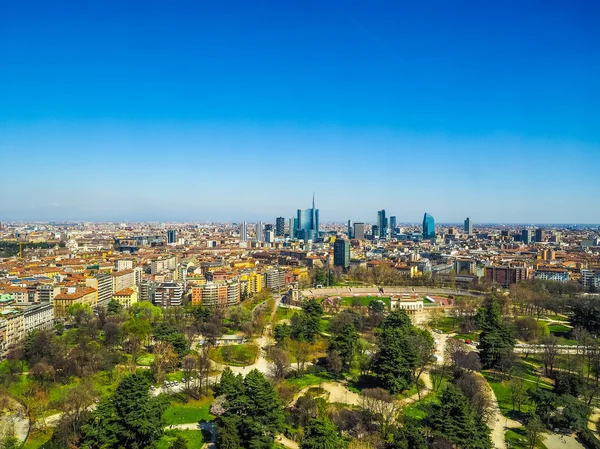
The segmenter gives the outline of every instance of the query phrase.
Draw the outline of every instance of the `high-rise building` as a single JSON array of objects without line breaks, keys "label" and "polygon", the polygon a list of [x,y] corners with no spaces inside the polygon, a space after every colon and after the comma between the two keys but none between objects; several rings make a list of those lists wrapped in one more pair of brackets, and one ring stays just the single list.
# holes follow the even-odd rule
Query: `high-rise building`
[{"label": "high-rise building", "polygon": [[319,236],[319,210],[315,208],[314,194],[313,199],[312,208],[303,210],[298,209],[297,213],[297,217],[295,237],[306,241],[311,240],[316,240]]},{"label": "high-rise building", "polygon": [[283,217],[277,217],[276,219],[275,232],[276,237],[284,237],[285,233],[285,218]]},{"label": "high-rise building", "polygon": [[267,224],[265,224],[264,227],[265,232],[271,230],[272,232],[273,228],[273,224],[269,223]]},{"label": "high-rise building", "polygon": [[345,239],[338,238],[334,243],[334,265],[347,269],[350,265],[350,242]]},{"label": "high-rise building", "polygon": [[392,231],[392,232],[396,229],[397,225],[397,217],[395,216],[390,216],[389,219],[389,226]]},{"label": "high-rise building", "polygon": [[373,225],[371,229],[372,239],[374,239],[378,237],[379,235],[379,226],[377,225]]},{"label": "high-rise building", "polygon": [[435,231],[435,222],[433,217],[427,213],[424,214],[423,223],[423,239],[427,240],[434,239],[435,239],[436,236]]},{"label": "high-rise building", "polygon": [[532,240],[531,230],[527,229],[523,229],[521,233],[521,241],[525,243],[526,244],[530,244]]},{"label": "high-rise building", "polygon": [[364,240],[365,231],[365,227],[364,223],[354,223],[353,236],[353,238],[360,240]]},{"label": "high-rise building", "polygon": [[347,232],[348,238],[353,238],[353,224],[352,220],[348,220],[347,225]]},{"label": "high-rise building", "polygon": [[472,222],[470,218],[468,216],[464,221],[464,232],[469,236],[473,234]]},{"label": "high-rise building", "polygon": [[273,230],[266,230],[265,233],[265,242],[268,243],[273,243],[275,239],[275,235]]},{"label": "high-rise building", "polygon": [[243,221],[240,227],[240,241],[247,241],[247,222],[245,221]]},{"label": "high-rise building", "polygon": [[262,221],[258,223],[257,222],[256,233],[256,237],[257,241],[261,242],[264,240],[263,233],[263,223]]},{"label": "high-rise building", "polygon": [[383,239],[386,238],[386,233],[388,225],[388,222],[386,216],[386,212],[383,208],[383,210],[377,212],[377,222],[378,234],[379,238]]},{"label": "high-rise building", "polygon": [[168,230],[167,233],[167,243],[170,244],[175,244],[176,242],[176,230]]},{"label": "high-rise building", "polygon": [[544,233],[543,229],[539,228],[535,230],[535,241],[539,243],[544,241]]},{"label": "high-rise building", "polygon": [[181,306],[183,294],[183,288],[181,284],[173,282],[166,282],[161,284],[156,288],[154,296],[154,304],[158,306],[166,307],[177,306]]},{"label": "high-rise building", "polygon": [[290,239],[291,238],[296,238],[297,226],[297,219],[295,218],[289,218],[289,222],[288,226],[289,230],[288,230]]}]

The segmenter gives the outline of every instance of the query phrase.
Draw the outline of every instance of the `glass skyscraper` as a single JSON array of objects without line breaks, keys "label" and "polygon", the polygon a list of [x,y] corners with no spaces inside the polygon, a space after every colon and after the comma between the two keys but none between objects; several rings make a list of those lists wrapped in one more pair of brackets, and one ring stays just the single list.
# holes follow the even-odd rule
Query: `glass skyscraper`
[{"label": "glass skyscraper", "polygon": [[423,223],[423,239],[427,240],[434,239],[435,239],[435,225],[434,218],[430,215],[427,213],[424,214]]},{"label": "glass skyscraper", "polygon": [[304,210],[298,209],[297,212],[296,228],[295,237],[306,241],[310,240],[315,241],[319,236],[319,210],[315,208],[314,194],[313,199],[312,208],[306,209]]},{"label": "glass skyscraper", "polygon": [[384,239],[386,238],[386,230],[387,232],[388,222],[386,216],[386,210],[382,210],[377,212],[377,225],[379,234],[379,238]]}]

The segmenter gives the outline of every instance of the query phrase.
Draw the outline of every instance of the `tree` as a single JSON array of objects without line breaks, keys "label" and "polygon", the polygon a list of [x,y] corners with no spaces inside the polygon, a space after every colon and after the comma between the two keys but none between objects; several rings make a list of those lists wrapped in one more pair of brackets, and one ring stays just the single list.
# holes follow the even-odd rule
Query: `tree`
[{"label": "tree", "polygon": [[359,335],[355,328],[353,322],[346,322],[343,327],[338,326],[331,331],[335,333],[329,343],[328,353],[336,352],[341,357],[342,363],[342,370],[349,371],[353,363],[357,344],[359,337]]},{"label": "tree", "polygon": [[400,427],[393,433],[392,440],[386,444],[385,449],[428,449],[427,441],[423,433],[420,428],[419,424],[410,420],[404,423],[404,426]]},{"label": "tree", "polygon": [[319,302],[313,299],[302,302],[302,313],[298,315],[294,315],[291,319],[292,332],[291,335],[294,339],[312,342],[320,330],[320,320],[323,314],[323,310]]},{"label": "tree", "polygon": [[408,337],[408,342],[413,351],[414,357],[412,369],[412,376],[413,382],[416,386],[419,399],[421,399],[421,391],[419,383],[419,380],[425,368],[430,361],[434,353],[434,343],[430,333],[427,331],[417,329],[414,333]]},{"label": "tree", "polygon": [[542,442],[541,435],[546,432],[546,428],[538,416],[534,415],[529,418],[529,419],[525,426],[526,435],[529,449],[533,449]]},{"label": "tree", "polygon": [[290,325],[286,324],[277,324],[273,329],[274,338],[278,345],[282,344],[288,339],[289,339],[292,334],[292,329]]},{"label": "tree", "polygon": [[187,440],[180,435],[178,435],[175,440],[171,446],[171,449],[188,449],[188,447]]},{"label": "tree", "polygon": [[162,418],[168,402],[162,397],[151,397],[149,393],[150,381],[147,373],[140,371],[124,378],[120,383],[113,394],[101,401],[89,420],[82,428],[82,449],[93,449],[100,448],[107,449],[152,447],[162,434],[165,423]]},{"label": "tree", "polygon": [[300,444],[300,449],[342,449],[348,445],[341,436],[332,422],[325,418],[320,417],[311,420],[305,430],[305,435]]},{"label": "tree", "polygon": [[365,389],[361,391],[361,407],[379,424],[382,434],[386,436],[389,426],[396,420],[396,416],[401,406],[399,402],[386,390],[379,388],[374,388],[370,389]]},{"label": "tree", "polygon": [[122,304],[120,302],[113,299],[108,304],[106,309],[107,315],[116,315],[120,314],[123,310],[124,308]]},{"label": "tree", "polygon": [[303,341],[291,340],[288,345],[289,352],[296,360],[298,374],[304,372],[305,365],[310,359],[314,351],[313,347],[310,343]]},{"label": "tree", "polygon": [[539,343],[543,345],[543,361],[545,373],[548,376],[553,374],[555,361],[558,354],[558,339],[555,335],[550,335],[542,338]]},{"label": "tree", "polygon": [[166,341],[158,341],[154,347],[154,359],[152,363],[152,367],[156,380],[160,383],[164,380],[166,372],[170,371],[176,367],[177,361],[177,355],[173,349],[172,345]]},{"label": "tree", "polygon": [[541,337],[544,333],[544,329],[548,330],[546,327],[529,315],[524,317],[518,318],[515,321],[515,325],[516,337],[521,340],[528,342],[534,341]]},{"label": "tree", "polygon": [[486,301],[478,313],[478,320],[482,329],[479,346],[481,362],[484,368],[498,368],[502,357],[513,352],[515,341],[512,329],[509,324],[502,319],[500,301],[494,297],[490,297]]},{"label": "tree", "polygon": [[525,400],[527,396],[526,395],[527,390],[525,386],[524,380],[518,377],[514,377],[508,382],[508,386],[510,391],[512,406],[512,410],[515,411],[516,410],[521,411],[521,406]]},{"label": "tree", "polygon": [[286,350],[280,347],[274,346],[269,349],[268,354],[269,359],[271,362],[269,369],[270,375],[275,381],[279,381],[285,378],[285,376],[289,368],[289,356]]}]

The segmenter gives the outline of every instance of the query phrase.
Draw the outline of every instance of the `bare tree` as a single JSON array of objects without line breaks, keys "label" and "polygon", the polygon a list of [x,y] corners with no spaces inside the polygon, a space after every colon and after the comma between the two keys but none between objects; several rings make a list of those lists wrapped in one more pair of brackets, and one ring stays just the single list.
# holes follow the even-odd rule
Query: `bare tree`
[{"label": "bare tree", "polygon": [[545,373],[548,376],[553,374],[555,364],[558,353],[558,337],[551,335],[542,338],[540,342],[543,346],[543,361]]},{"label": "bare tree", "polygon": [[159,383],[163,381],[166,373],[174,368],[177,362],[177,354],[170,343],[165,341],[158,341],[154,347],[154,360],[152,364],[156,379]]},{"label": "bare tree", "polygon": [[302,373],[305,369],[305,365],[309,360],[313,352],[312,344],[303,341],[291,340],[288,344],[289,353],[296,359],[297,369],[298,373]]},{"label": "bare tree", "polygon": [[268,353],[268,357],[271,362],[269,368],[269,372],[271,376],[275,381],[279,381],[285,378],[285,374],[286,375],[289,368],[289,356],[286,350],[278,346],[274,346],[269,349]]},{"label": "bare tree", "polygon": [[515,411],[516,410],[521,411],[521,406],[527,397],[526,393],[527,391],[523,379],[517,377],[513,377],[509,382],[508,385],[510,392],[512,404],[512,410]]},{"label": "bare tree", "polygon": [[491,411],[491,401],[487,383],[481,375],[466,371],[465,371],[455,380],[455,384],[469,400],[473,409],[478,415],[488,417]]},{"label": "bare tree", "polygon": [[430,340],[421,333],[408,337],[413,350],[414,360],[414,367],[411,373],[413,382],[416,386],[419,399],[421,399],[421,391],[419,383],[420,378],[427,365],[431,360],[434,353],[434,346]]},{"label": "bare tree", "polygon": [[381,388],[375,388],[373,389],[364,389],[361,393],[361,405],[363,409],[369,412],[373,419],[379,423],[383,435],[385,435],[388,428],[396,419],[399,410],[401,406],[399,401],[396,401],[395,399],[388,391]]}]

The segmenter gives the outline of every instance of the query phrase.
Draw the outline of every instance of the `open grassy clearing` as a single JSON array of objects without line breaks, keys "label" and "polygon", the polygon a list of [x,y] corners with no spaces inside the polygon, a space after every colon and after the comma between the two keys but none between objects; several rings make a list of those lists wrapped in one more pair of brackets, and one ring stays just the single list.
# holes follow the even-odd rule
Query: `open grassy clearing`
[{"label": "open grassy clearing", "polygon": [[212,395],[198,400],[191,400],[187,402],[183,402],[176,399],[172,401],[163,416],[167,425],[171,425],[193,423],[201,421],[209,421],[215,418],[210,413],[210,407],[213,401]]},{"label": "open grassy clearing", "polygon": [[201,430],[167,430],[161,438],[156,445],[156,449],[169,449],[178,436],[181,436],[187,441],[189,449],[200,449],[204,443],[204,439]]},{"label": "open grassy clearing", "polygon": [[246,366],[254,363],[258,355],[259,349],[256,344],[243,344],[239,345],[228,345],[210,349],[209,354],[210,358],[217,363],[235,366]]}]

